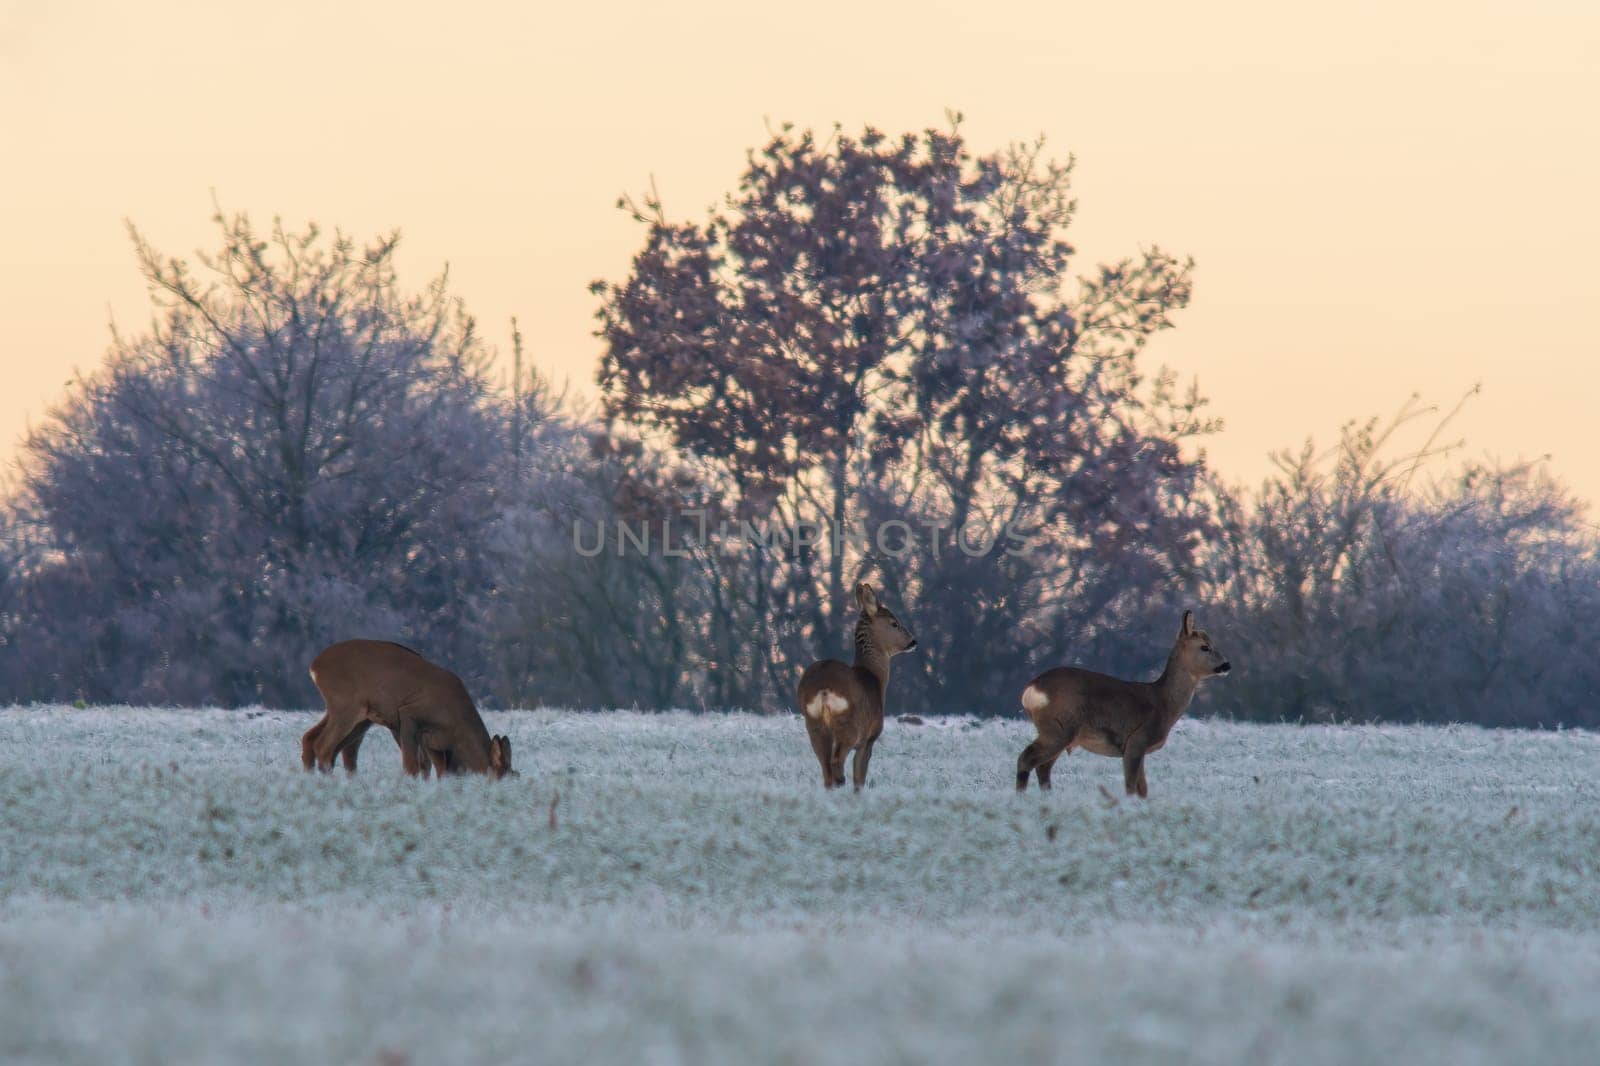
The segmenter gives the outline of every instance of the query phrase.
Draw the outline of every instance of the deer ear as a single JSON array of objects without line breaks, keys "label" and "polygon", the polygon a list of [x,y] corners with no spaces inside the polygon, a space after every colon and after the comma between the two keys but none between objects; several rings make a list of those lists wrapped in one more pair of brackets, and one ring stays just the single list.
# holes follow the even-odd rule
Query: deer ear
[{"label": "deer ear", "polygon": [[878,601],[875,591],[869,583],[862,581],[855,586],[855,595],[859,606],[864,613],[874,613],[878,608]]},{"label": "deer ear", "polygon": [[1195,631],[1192,610],[1185,610],[1183,617],[1179,636],[1182,638],[1192,636]]}]

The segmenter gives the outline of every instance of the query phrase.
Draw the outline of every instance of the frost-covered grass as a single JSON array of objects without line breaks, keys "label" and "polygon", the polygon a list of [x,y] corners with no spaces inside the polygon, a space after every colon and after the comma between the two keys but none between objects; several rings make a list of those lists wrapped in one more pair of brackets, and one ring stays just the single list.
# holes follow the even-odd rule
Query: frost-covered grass
[{"label": "frost-covered grass", "polygon": [[1150,802],[1120,798],[1120,765],[1080,753],[1057,765],[1055,793],[1012,794],[1013,762],[1031,734],[1021,722],[888,724],[866,794],[824,793],[801,724],[793,718],[519,712],[487,715],[492,730],[512,736],[518,780],[405,780],[387,734],[370,733],[358,777],[301,773],[297,736],[315,720],[306,714],[40,708],[0,710],[0,1061],[289,1062],[955,1062],[1073,1060],[1112,1062],[1590,1062],[1600,1041],[1600,736],[1395,727],[1299,728],[1184,722],[1148,764]]}]

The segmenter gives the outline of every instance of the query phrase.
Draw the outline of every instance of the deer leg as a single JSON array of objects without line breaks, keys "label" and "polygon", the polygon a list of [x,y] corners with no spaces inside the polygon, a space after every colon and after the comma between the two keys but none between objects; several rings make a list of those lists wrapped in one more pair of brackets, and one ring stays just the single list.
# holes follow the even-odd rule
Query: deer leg
[{"label": "deer leg", "polygon": [[[1030,774],[1044,761],[1044,753],[1047,749],[1044,741],[1041,737],[1029,744],[1019,755],[1017,765],[1016,787],[1019,792],[1026,791]],[[1040,787],[1044,787],[1043,779]],[[1049,777],[1046,773],[1045,780]]]},{"label": "deer leg", "polygon": [[1143,763],[1147,745],[1142,735],[1136,734],[1130,737],[1124,749],[1123,757],[1125,784],[1125,790],[1128,795],[1136,795],[1146,797],[1148,792],[1144,777]]},{"label": "deer leg", "polygon": [[806,727],[810,741],[821,768],[824,788],[829,789],[833,787],[832,758],[832,741],[824,726],[806,717]]},{"label": "deer leg", "polygon": [[341,758],[346,771],[351,774],[355,773],[357,766],[357,756],[364,737],[371,725],[370,721],[362,721],[355,726],[340,744],[337,753]]},{"label": "deer leg", "polygon": [[[431,768],[438,763],[422,740],[419,732],[417,748],[417,761],[421,775],[425,778],[429,777]],[[400,730],[396,724],[388,727],[398,746],[403,746]],[[402,765],[404,765],[404,759],[402,755]]]},{"label": "deer leg", "polygon": [[854,790],[858,793],[864,786],[873,749],[877,737],[875,736],[865,741],[861,746],[856,749],[852,762],[852,775]]},{"label": "deer leg", "polygon": [[324,716],[305,733],[302,738],[302,760],[305,770],[309,771],[313,770],[316,764],[315,747],[318,739],[328,726],[330,718],[329,714],[325,712]]},{"label": "deer leg", "polygon": [[830,762],[830,767],[832,783],[832,787],[842,787],[846,781],[844,766],[848,749],[839,743],[835,741]]},{"label": "deer leg", "polygon": [[332,769],[334,759],[352,731],[360,727],[365,719],[358,713],[351,713],[342,709],[337,712],[330,709],[325,722],[312,743],[314,757],[317,768],[326,771]]},{"label": "deer leg", "polygon": [[[416,744],[416,756],[420,774],[425,779],[430,777],[433,766],[433,760],[430,750],[427,745],[424,733],[419,728]],[[401,741],[400,733],[397,726],[393,731],[398,745]]]},{"label": "deer leg", "polygon": [[448,753],[439,751],[424,747],[423,752],[427,758],[427,762],[423,767],[423,775],[427,776],[429,763],[441,781],[449,771]]},{"label": "deer leg", "polygon": [[396,728],[396,737],[400,748],[403,771],[410,776],[419,776],[421,769],[418,754],[420,744],[417,725],[414,720],[408,717],[402,717]]},{"label": "deer leg", "polygon": [[1043,791],[1051,790],[1051,771],[1058,758],[1067,750],[1064,746],[1046,759],[1038,763],[1035,769],[1039,788]]}]

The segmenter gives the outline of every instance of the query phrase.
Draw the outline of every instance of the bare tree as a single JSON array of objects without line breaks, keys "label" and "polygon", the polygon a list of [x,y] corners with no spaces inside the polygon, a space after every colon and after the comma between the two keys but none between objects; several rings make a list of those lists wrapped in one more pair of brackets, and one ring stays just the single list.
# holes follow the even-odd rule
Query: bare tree
[{"label": "bare tree", "polygon": [[1400,448],[1400,432],[1433,412],[1413,399],[1393,419],[1348,424],[1337,447],[1324,454],[1309,442],[1299,451],[1277,454],[1278,471],[1253,495],[1225,489],[1219,493],[1226,535],[1212,544],[1213,609],[1241,668],[1226,690],[1213,695],[1223,712],[1257,719],[1467,721],[1493,725],[1596,725],[1594,698],[1600,671],[1587,657],[1569,654],[1600,621],[1600,556],[1582,507],[1536,463],[1472,463],[1441,471],[1437,460],[1454,446],[1440,444],[1450,418],[1441,418],[1421,447]]},{"label": "bare tree", "polygon": [[442,275],[417,296],[401,292],[394,272],[395,234],[361,246],[342,234],[275,227],[260,235],[245,216],[218,217],[221,248],[194,263],[161,256],[135,231],[135,247],[159,309],[149,333],[116,337],[104,368],[74,385],[43,426],[26,438],[17,513],[39,536],[27,565],[35,586],[56,590],[24,629],[35,662],[53,654],[64,667],[45,688],[95,699],[291,704],[307,702],[303,665],[321,642],[353,634],[405,636],[466,667],[476,665],[463,611],[469,594],[488,581],[478,545],[495,518],[505,445],[505,412],[487,390],[484,349]]},{"label": "bare tree", "polygon": [[[955,125],[892,138],[870,128],[857,137],[782,129],[750,157],[735,193],[703,223],[669,221],[655,195],[621,204],[647,226],[646,241],[625,281],[596,284],[606,349],[599,378],[612,427],[701,463],[730,516],[788,530],[818,522],[829,534],[796,552],[754,547],[725,569],[716,586],[731,599],[724,627],[745,642],[719,659],[741,704],[788,699],[789,663],[806,660],[844,638],[853,579],[872,567],[942,657],[909,662],[908,698],[939,709],[994,710],[992,693],[1031,663],[1098,649],[1116,665],[1149,642],[1144,623],[1166,617],[1187,586],[1207,517],[1197,493],[1200,466],[1180,448],[1186,438],[1209,429],[1198,393],[1180,394],[1166,375],[1147,381],[1137,362],[1146,344],[1190,298],[1190,265],[1154,248],[1070,284],[1071,164],[1049,160],[1038,143],[973,158]],[[836,532],[893,518],[918,526],[919,547],[906,558],[856,546]],[[1043,542],[1026,560],[958,551],[957,536],[975,544],[1012,523],[1039,531]]]}]

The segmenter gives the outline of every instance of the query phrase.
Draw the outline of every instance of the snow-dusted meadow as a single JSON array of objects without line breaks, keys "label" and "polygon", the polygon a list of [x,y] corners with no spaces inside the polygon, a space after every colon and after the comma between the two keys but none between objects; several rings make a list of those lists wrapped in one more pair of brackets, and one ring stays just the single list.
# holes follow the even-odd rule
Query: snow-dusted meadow
[{"label": "snow-dusted meadow", "polygon": [[1595,1062],[1600,1031],[1600,736],[1386,727],[1259,727],[1189,720],[1148,763],[1150,801],[1122,800],[1117,762],[1078,753],[1057,766],[1055,793],[1012,793],[1015,755],[1032,734],[1020,721],[888,723],[866,794],[824,793],[802,726],[795,718],[518,712],[485,716],[514,742],[517,780],[405,780],[389,736],[369,733],[358,776],[303,774],[297,737],[315,718],[293,713],[37,708],[0,710],[0,1062],[1002,1062]]}]

